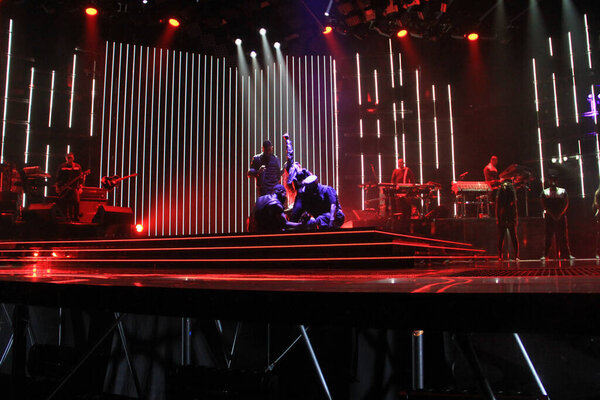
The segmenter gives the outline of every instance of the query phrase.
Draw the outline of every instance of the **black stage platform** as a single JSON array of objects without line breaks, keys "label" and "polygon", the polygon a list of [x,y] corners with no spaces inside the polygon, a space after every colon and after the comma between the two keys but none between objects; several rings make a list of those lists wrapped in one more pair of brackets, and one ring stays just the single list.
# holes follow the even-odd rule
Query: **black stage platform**
[{"label": "black stage platform", "polygon": [[334,232],[273,235],[241,235],[92,241],[1,242],[0,301],[7,303],[99,309],[136,313],[271,322],[365,326],[474,331],[544,331],[596,332],[600,308],[600,261],[591,258],[574,261],[555,261],[524,260],[520,262],[499,262],[470,245],[371,230],[351,230]]}]

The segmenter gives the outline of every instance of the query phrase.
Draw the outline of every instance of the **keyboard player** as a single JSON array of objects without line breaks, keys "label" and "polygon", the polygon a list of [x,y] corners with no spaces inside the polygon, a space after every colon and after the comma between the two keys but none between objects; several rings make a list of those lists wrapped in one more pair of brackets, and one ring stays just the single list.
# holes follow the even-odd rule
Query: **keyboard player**
[{"label": "keyboard player", "polygon": [[[412,208],[410,199],[404,193],[396,193],[390,206],[391,206],[392,215],[394,220],[399,222],[399,226],[394,230],[407,231],[409,227]],[[414,175],[411,169],[406,166],[403,159],[399,158],[397,162],[397,168],[392,172],[391,183],[395,185],[404,184],[410,184],[415,183]]]}]

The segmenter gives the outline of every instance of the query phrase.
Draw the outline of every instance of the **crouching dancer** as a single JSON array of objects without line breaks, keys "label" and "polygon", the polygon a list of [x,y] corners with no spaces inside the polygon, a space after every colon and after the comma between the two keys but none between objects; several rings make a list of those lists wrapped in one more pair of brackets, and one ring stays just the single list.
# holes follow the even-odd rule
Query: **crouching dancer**
[{"label": "crouching dancer", "polygon": [[291,222],[287,220],[284,210],[286,199],[286,191],[282,184],[277,184],[273,189],[273,193],[261,196],[257,199],[249,220],[249,230],[255,232],[280,232],[300,227],[304,224],[300,222]]},{"label": "crouching dancer", "polygon": [[336,191],[332,187],[318,183],[318,176],[312,175],[302,181],[302,187],[300,190],[293,207],[290,220],[293,221],[298,221],[306,211],[314,218],[318,229],[333,229],[341,227],[344,222],[345,216],[342,211],[339,203]]}]

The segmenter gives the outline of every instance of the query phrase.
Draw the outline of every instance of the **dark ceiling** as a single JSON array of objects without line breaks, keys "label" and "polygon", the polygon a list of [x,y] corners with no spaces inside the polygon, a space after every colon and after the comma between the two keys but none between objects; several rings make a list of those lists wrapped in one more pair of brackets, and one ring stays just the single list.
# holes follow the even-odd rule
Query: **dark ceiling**
[{"label": "dark ceiling", "polygon": [[[268,37],[271,42],[280,41],[286,53],[300,55],[327,50],[322,33],[323,27],[331,24],[334,28],[333,35],[341,35],[354,40],[365,40],[372,36],[392,36],[401,28],[407,28],[412,36],[424,40],[460,39],[470,30],[478,30],[482,38],[508,42],[514,39],[527,21],[527,12],[536,0],[148,0],[146,4],[141,0],[90,0],[0,0],[1,13],[16,18],[26,16],[39,26],[49,24],[67,30],[82,27],[85,19],[83,9],[90,4],[98,7],[102,39],[155,45],[167,28],[164,24],[169,17],[177,17],[182,22],[170,43],[172,47],[222,56],[235,54],[233,40],[242,37],[247,52],[260,46],[258,28],[265,27],[268,31]],[[561,3],[568,0],[546,0],[536,2],[543,12],[549,27],[560,26]],[[582,12],[592,12],[596,0],[570,1]],[[499,10],[505,15],[498,20]],[[324,15],[329,9],[329,16]]]}]

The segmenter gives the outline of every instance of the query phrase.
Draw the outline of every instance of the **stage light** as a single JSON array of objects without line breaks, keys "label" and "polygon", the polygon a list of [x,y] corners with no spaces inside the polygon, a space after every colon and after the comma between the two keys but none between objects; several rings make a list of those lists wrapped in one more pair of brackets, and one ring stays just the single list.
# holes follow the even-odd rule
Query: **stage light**
[{"label": "stage light", "polygon": [[473,32],[467,35],[468,40],[473,41],[474,41],[478,40],[479,36],[477,33]]},{"label": "stage light", "polygon": [[242,44],[242,40],[239,38],[238,37],[235,41],[235,43],[238,47],[239,46]]},{"label": "stage light", "polygon": [[33,254],[34,257],[38,257],[39,256],[39,252],[35,251]]},{"label": "stage light", "polygon": [[98,14],[98,10],[94,7],[88,7],[85,9],[85,13],[90,16],[94,16]]},{"label": "stage light", "polygon": [[274,44],[274,48],[276,49],[280,49],[281,45],[279,42],[275,42]]},{"label": "stage light", "polygon": [[180,26],[180,21],[174,18],[169,18],[168,22],[171,26],[176,27]]},{"label": "stage light", "polygon": [[55,252],[53,252],[51,253],[52,257],[58,257],[58,254]]},{"label": "stage light", "polygon": [[257,54],[255,51],[251,51],[250,53],[250,57],[255,58],[256,58]]},{"label": "stage light", "polygon": [[262,36],[266,35],[266,31],[267,32],[265,28],[260,28],[259,32]]},{"label": "stage light", "polygon": [[143,232],[143,225],[139,224],[138,223],[135,227],[136,232],[140,233]]},{"label": "stage light", "polygon": [[333,30],[334,29],[330,26],[326,26],[323,31],[323,34],[327,35],[331,33]]},{"label": "stage light", "polygon": [[402,38],[407,36],[408,35],[408,31],[406,29],[402,29],[397,32],[397,37]]}]

